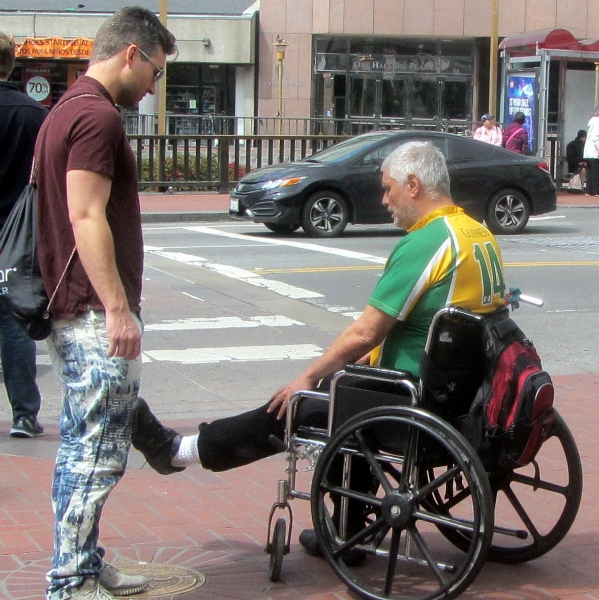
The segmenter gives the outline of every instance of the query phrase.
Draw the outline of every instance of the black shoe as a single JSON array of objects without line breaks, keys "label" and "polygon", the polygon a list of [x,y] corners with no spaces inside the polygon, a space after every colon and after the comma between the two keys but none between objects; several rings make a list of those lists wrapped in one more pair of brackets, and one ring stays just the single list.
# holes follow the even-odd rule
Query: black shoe
[{"label": "black shoe", "polygon": [[[314,531],[313,529],[307,529],[302,531],[299,537],[300,544],[309,555],[319,557],[323,557],[323,553]],[[367,554],[363,549],[353,547],[347,553],[343,558],[345,564],[349,567],[357,567],[363,564],[366,558]]]},{"label": "black shoe", "polygon": [[38,437],[44,435],[44,428],[38,421],[36,417],[26,416],[18,419],[14,422],[9,434],[10,436],[20,438],[29,438]]},{"label": "black shoe", "polygon": [[151,411],[146,401],[138,396],[133,408],[132,435],[132,445],[142,453],[151,467],[159,473],[165,475],[183,471],[186,467],[173,467],[170,462],[177,452],[181,442],[182,436],[172,429],[163,426]]}]

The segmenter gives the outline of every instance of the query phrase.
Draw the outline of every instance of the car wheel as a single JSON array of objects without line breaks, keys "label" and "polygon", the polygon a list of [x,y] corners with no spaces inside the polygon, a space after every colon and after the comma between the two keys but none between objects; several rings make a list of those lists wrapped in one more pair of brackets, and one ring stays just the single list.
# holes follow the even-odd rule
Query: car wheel
[{"label": "car wheel", "polygon": [[339,194],[329,191],[320,191],[310,196],[304,205],[302,211],[301,224],[306,234],[312,237],[328,238],[340,236],[348,224],[348,210],[346,202]]},{"label": "car wheel", "polygon": [[512,189],[505,189],[495,194],[492,198],[488,206],[486,222],[490,230],[495,234],[514,234],[519,233],[524,229],[528,222],[530,215],[530,209],[528,200],[522,193]]},{"label": "car wheel", "polygon": [[271,231],[277,234],[283,235],[290,234],[299,229],[300,225],[299,223],[295,224],[290,224],[268,223],[264,223],[265,227]]}]

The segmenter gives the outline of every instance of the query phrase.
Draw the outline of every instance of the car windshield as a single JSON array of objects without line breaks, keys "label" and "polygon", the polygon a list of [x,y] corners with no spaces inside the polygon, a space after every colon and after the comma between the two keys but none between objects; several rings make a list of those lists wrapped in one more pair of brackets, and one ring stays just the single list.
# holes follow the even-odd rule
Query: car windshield
[{"label": "car windshield", "polygon": [[329,164],[352,159],[360,154],[369,147],[378,143],[388,138],[389,134],[384,132],[366,136],[359,136],[332,146],[313,155],[306,160],[309,162],[317,162]]}]

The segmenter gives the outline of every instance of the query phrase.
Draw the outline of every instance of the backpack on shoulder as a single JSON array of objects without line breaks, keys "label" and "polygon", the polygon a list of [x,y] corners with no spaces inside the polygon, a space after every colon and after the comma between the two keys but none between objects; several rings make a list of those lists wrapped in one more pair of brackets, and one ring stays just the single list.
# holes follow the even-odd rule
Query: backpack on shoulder
[{"label": "backpack on shoulder", "polygon": [[551,430],[554,419],[553,408],[554,390],[550,375],[542,369],[541,361],[535,347],[509,315],[509,309],[505,308],[482,320],[482,341],[485,355],[483,380],[467,414],[461,421],[459,429],[477,452],[486,468],[491,469],[524,466],[532,461]]}]

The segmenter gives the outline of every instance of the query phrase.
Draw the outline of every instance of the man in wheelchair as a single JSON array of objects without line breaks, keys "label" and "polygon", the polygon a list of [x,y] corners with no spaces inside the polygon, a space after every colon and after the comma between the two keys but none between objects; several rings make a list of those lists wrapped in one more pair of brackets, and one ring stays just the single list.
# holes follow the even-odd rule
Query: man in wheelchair
[{"label": "man in wheelchair", "polygon": [[[485,226],[469,217],[451,200],[449,177],[443,154],[430,143],[409,142],[393,151],[382,164],[383,204],[388,208],[397,227],[408,232],[395,247],[362,315],[341,333],[326,352],[309,366],[301,375],[277,391],[264,406],[236,416],[199,424],[199,435],[183,437],[160,424],[143,399],[139,398],[135,407],[132,442],[154,469],[163,474],[171,474],[197,462],[208,470],[221,471],[244,465],[279,452],[282,445],[273,445],[272,436],[283,440],[285,427],[283,418],[292,395],[301,390],[315,390],[319,383],[351,363],[359,363],[411,372],[417,379],[419,375],[419,364],[432,318],[444,306],[455,305],[476,313],[490,313],[503,305],[506,289],[500,250],[494,237]],[[309,398],[300,403],[293,427],[306,426],[326,428],[328,408],[327,401]],[[299,538],[308,553],[319,555],[319,549],[313,530],[305,530]],[[371,483],[368,470],[357,467],[351,474],[358,489],[368,489]],[[351,506],[348,528],[363,526],[360,514],[352,515]]]}]

